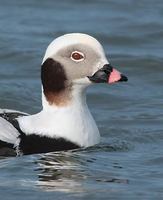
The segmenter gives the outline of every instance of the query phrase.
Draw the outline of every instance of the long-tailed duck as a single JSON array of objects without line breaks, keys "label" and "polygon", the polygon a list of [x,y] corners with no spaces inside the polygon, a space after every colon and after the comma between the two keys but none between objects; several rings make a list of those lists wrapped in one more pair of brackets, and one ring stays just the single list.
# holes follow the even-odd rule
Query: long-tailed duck
[{"label": "long-tailed duck", "polygon": [[9,110],[0,110],[0,155],[22,155],[38,153],[44,153],[54,151],[58,151],[74,149],[81,147],[87,147],[99,143],[100,139],[100,135],[95,122],[87,106],[85,92],[87,87],[95,83],[106,83],[110,84],[116,82],[123,81],[127,81],[127,77],[123,75],[111,66],[108,61],[101,45],[96,39],[88,35],[79,33],[70,33],[57,38],[47,48],[41,67],[42,93],[42,102],[43,108],[41,112],[33,115],[28,115],[25,113]]}]

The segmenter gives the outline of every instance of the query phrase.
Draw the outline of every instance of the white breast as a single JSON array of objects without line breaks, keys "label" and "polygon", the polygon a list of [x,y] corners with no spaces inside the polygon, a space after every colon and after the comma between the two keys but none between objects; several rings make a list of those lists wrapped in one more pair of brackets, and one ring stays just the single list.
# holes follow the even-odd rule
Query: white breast
[{"label": "white breast", "polygon": [[[34,133],[40,135],[46,135],[46,136],[59,138],[62,137],[80,145],[86,147],[91,146],[97,143],[99,143],[100,139],[100,135],[98,129],[94,120],[87,106],[85,98],[85,94],[79,92],[81,90],[76,90],[79,91],[73,95],[75,96],[74,97],[72,102],[69,106],[63,107],[53,107],[47,104],[45,109],[39,113],[35,115],[22,117],[18,119],[20,126],[21,129],[27,134],[32,134]],[[47,103],[45,99],[42,101]]]}]

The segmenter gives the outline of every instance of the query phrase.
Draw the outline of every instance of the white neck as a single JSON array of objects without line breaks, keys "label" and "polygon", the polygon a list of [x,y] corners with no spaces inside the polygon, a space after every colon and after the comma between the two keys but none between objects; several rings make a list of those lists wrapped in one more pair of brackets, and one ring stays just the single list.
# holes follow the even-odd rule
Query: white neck
[{"label": "white neck", "polygon": [[71,141],[78,144],[78,145],[86,147],[91,146],[99,142],[100,138],[99,132],[95,122],[90,112],[86,103],[86,97],[85,92],[86,88],[81,85],[78,85],[72,89],[72,99],[70,103],[66,106],[59,107],[54,105],[50,105],[47,101],[43,93],[42,97],[43,109],[40,113],[34,115],[22,117],[18,119],[21,129],[27,134],[32,134],[45,135],[51,137],[62,137]]}]

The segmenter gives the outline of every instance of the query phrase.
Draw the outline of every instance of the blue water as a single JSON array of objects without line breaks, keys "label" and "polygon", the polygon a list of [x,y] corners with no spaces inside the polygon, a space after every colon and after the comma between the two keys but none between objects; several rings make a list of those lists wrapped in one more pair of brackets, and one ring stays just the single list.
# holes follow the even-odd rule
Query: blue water
[{"label": "blue water", "polygon": [[6,200],[23,199],[31,200],[36,199],[120,199],[144,199],[163,199],[163,100],[163,49],[163,2],[159,0],[141,0],[137,1],[131,0],[116,1],[110,0],[69,0],[55,1],[20,0],[4,1],[0,0],[0,98],[0,107],[20,110],[30,113],[38,112],[41,108],[40,66],[47,45],[55,38],[63,34],[71,32],[82,32],[87,33],[95,37],[103,44],[108,58],[113,65],[129,77],[129,82],[112,86],[100,85],[88,89],[88,104],[97,123],[102,137],[101,143],[94,147],[73,152],[55,153],[27,156],[16,158],[0,158],[0,197]]}]

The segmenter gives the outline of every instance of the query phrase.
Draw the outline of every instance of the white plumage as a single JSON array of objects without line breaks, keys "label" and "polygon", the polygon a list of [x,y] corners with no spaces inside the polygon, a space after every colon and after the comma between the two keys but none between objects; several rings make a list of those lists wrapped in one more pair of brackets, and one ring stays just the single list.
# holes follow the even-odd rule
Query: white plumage
[{"label": "white plumage", "polygon": [[4,141],[5,142],[11,143],[12,144],[16,144],[18,139],[19,133],[17,129],[13,127],[13,125],[4,119],[0,117],[0,140]]}]

